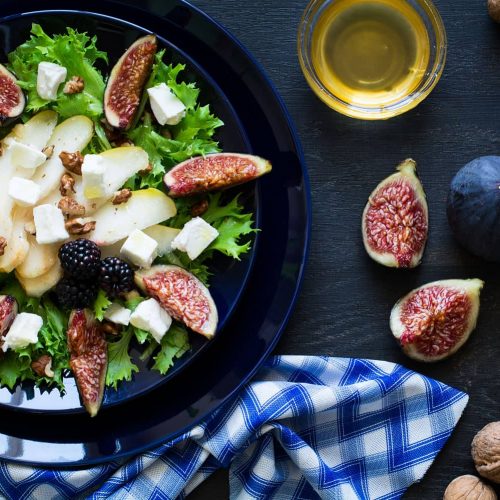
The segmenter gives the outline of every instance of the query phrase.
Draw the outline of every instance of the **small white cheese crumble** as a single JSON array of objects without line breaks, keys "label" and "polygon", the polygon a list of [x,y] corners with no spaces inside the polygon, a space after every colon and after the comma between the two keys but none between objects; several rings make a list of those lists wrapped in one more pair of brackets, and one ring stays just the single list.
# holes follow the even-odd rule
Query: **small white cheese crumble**
[{"label": "small white cheese crumble", "polygon": [[17,168],[21,168],[29,170],[33,170],[44,163],[47,158],[45,154],[29,145],[23,144],[11,139],[6,141],[10,155],[12,165]]},{"label": "small white cheese crumble", "polygon": [[133,326],[151,333],[154,339],[159,343],[172,324],[172,319],[170,316],[155,299],[151,298],[140,303],[131,315],[130,322]]},{"label": "small white cheese crumble", "polygon": [[177,249],[181,251],[186,252],[191,260],[195,259],[216,239],[219,234],[217,230],[200,217],[196,217],[186,223],[180,233],[176,236],[171,245],[173,249]]},{"label": "small white cheese crumble", "polygon": [[136,229],[129,236],[121,248],[120,253],[121,257],[142,268],[150,268],[154,259],[155,259],[157,254],[158,242],[143,232]]},{"label": "small white cheese crumble", "polygon": [[49,100],[55,100],[57,97],[57,92],[61,83],[64,82],[67,76],[67,69],[60,65],[48,62],[42,62],[38,64],[37,83],[37,93],[42,99]]},{"label": "small white cheese crumble", "polygon": [[27,207],[34,206],[39,201],[40,195],[40,188],[38,184],[30,180],[18,177],[14,177],[9,181],[8,188],[8,194],[15,202],[18,206]]},{"label": "small white cheese crumble", "polygon": [[84,156],[84,160],[82,166],[82,177],[84,196],[88,199],[100,198],[106,195],[106,180],[105,182],[106,167],[102,157],[94,154],[88,154]]},{"label": "small white cheese crumble", "polygon": [[151,108],[156,119],[161,125],[176,125],[183,119],[186,113],[186,108],[182,101],[181,101],[164,82],[147,90],[149,97]]},{"label": "small white cheese crumble", "polygon": [[43,324],[43,320],[39,315],[28,313],[24,313],[24,312],[17,315],[8,332],[5,336],[3,340],[2,350],[5,352],[9,349],[16,349],[25,347],[30,344],[38,342],[38,334]]},{"label": "small white cheese crumble", "polygon": [[60,242],[70,238],[65,226],[64,216],[61,210],[50,204],[38,205],[33,210],[34,220],[36,232],[36,239],[39,244],[47,244]]},{"label": "small white cheese crumble", "polygon": [[112,303],[106,310],[104,314],[104,318],[109,321],[113,323],[126,326],[130,324],[131,311],[117,303]]}]

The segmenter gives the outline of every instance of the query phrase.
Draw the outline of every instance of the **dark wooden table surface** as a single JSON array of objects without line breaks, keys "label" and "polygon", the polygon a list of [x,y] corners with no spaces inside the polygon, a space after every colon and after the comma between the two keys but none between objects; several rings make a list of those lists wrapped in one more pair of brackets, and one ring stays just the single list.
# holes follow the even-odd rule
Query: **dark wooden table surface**
[{"label": "dark wooden table surface", "polygon": [[[296,29],[307,0],[191,0],[195,4],[228,28],[253,54],[263,66],[281,94],[295,122],[304,148],[311,181],[314,219],[309,265],[297,309],[275,353],[363,357],[397,362],[468,392],[470,402],[455,432],[422,482],[409,490],[405,499],[439,499],[448,483],[458,475],[474,472],[470,454],[470,443],[475,433],[489,421],[500,420],[499,362],[500,346],[500,266],[484,264],[464,252],[454,243],[446,221],[445,203],[449,182],[456,171],[472,158],[487,154],[500,154],[500,28],[488,19],[484,0],[435,0],[445,22],[449,44],[447,65],[442,79],[430,97],[413,111],[385,122],[365,122],[349,119],[330,110],[315,97],[303,78],[296,56]],[[486,281],[478,327],[462,350],[450,359],[433,366],[410,362],[399,350],[391,336],[388,325],[389,312],[394,302],[412,288],[429,281],[454,277],[480,277]],[[367,196],[378,182],[392,171],[395,165],[407,156],[418,160],[420,174],[428,196],[431,224],[430,238],[423,263],[418,269],[409,272],[386,269],[370,261],[363,249],[360,231],[360,218]],[[192,494],[191,499],[222,499],[228,496],[227,475],[221,471]]]}]

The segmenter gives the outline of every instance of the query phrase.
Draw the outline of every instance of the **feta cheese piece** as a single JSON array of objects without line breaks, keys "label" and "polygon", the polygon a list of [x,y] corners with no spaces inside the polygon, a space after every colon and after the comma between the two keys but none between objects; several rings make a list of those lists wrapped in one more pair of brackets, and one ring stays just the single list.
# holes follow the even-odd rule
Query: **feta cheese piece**
[{"label": "feta cheese piece", "polygon": [[126,326],[130,324],[131,311],[117,303],[112,303],[106,310],[104,314],[104,318],[109,321],[113,323]]},{"label": "feta cheese piece", "polygon": [[121,248],[120,253],[121,257],[142,268],[150,268],[154,259],[156,258],[157,254],[158,242],[143,232],[136,229],[129,236]]},{"label": "feta cheese piece", "polygon": [[17,168],[21,168],[29,170],[33,170],[44,163],[47,158],[45,154],[29,145],[22,144],[12,139],[7,141],[8,149],[10,153],[10,158],[13,166]]},{"label": "feta cheese piece", "polygon": [[171,245],[173,249],[177,249],[181,251],[186,252],[191,260],[195,259],[216,239],[219,234],[217,230],[200,217],[196,217],[186,223],[180,233],[176,236]]},{"label": "feta cheese piece", "polygon": [[55,100],[57,97],[57,92],[61,83],[64,82],[67,76],[67,69],[60,65],[48,62],[42,62],[38,64],[37,83],[37,93],[42,99],[49,100]]},{"label": "feta cheese piece", "polygon": [[22,312],[16,316],[10,328],[4,338],[4,342],[1,349],[5,352],[9,349],[16,349],[25,347],[30,344],[38,342],[38,334],[43,324],[43,319],[39,316],[35,314],[27,313]]},{"label": "feta cheese piece", "polygon": [[41,191],[39,185],[30,180],[19,177],[14,177],[9,181],[8,188],[8,194],[15,202],[18,206],[27,207],[34,206],[39,200]]},{"label": "feta cheese piece", "polygon": [[186,113],[186,108],[182,101],[181,101],[164,82],[151,88],[147,89],[152,110],[155,117],[161,125],[176,125],[183,119]]},{"label": "feta cheese piece", "polygon": [[155,299],[151,298],[140,303],[132,313],[130,318],[130,322],[133,326],[151,333],[154,339],[160,344],[162,338],[171,326],[172,320],[170,316]]},{"label": "feta cheese piece", "polygon": [[33,210],[34,220],[36,232],[36,241],[40,244],[49,244],[63,241],[69,238],[69,235],[65,227],[65,222],[63,212],[53,205],[49,204],[36,206]]},{"label": "feta cheese piece", "polygon": [[105,177],[106,171],[106,166],[102,157],[94,154],[86,154],[84,158],[82,166],[82,177],[84,196],[89,199],[101,198],[107,194]]}]

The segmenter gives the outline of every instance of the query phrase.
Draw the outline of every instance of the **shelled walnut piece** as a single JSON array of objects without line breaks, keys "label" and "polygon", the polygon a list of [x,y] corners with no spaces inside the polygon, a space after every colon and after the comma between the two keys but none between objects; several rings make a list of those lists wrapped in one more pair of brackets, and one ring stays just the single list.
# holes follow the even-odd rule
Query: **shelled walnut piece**
[{"label": "shelled walnut piece", "polygon": [[456,478],[449,484],[445,491],[443,500],[497,500],[497,496],[494,490],[489,486],[484,483],[478,478],[472,475],[464,475]]},{"label": "shelled walnut piece", "polygon": [[83,175],[81,170],[83,162],[83,155],[79,151],[72,153],[64,151],[59,154],[59,157],[64,167],[69,171],[77,175]]},{"label": "shelled walnut piece", "polygon": [[500,421],[496,421],[488,424],[477,433],[472,442],[471,451],[474,462],[477,470],[480,475],[495,483],[500,483]]}]

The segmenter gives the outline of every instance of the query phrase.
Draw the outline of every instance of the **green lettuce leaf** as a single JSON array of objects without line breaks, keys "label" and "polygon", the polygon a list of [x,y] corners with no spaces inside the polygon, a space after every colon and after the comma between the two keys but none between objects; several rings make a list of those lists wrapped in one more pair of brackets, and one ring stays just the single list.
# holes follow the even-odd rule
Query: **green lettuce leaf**
[{"label": "green lettuce leaf", "polygon": [[104,290],[99,289],[96,299],[93,306],[95,318],[99,321],[103,321],[105,312],[112,303],[107,296]]},{"label": "green lettuce leaf", "polygon": [[158,353],[154,357],[154,362],[153,369],[158,370],[163,376],[173,365],[174,359],[178,358],[184,354],[190,348],[187,331],[185,327],[175,322],[169,330],[161,340],[160,349]]},{"label": "green lettuce leaf", "polygon": [[[79,33],[71,28],[67,28],[66,34],[57,34],[51,37],[44,32],[40,25],[33,23],[31,31],[32,37],[8,55],[9,67],[17,77],[19,85],[26,91],[28,99],[25,112],[35,112],[45,109],[53,109],[58,112],[63,119],[80,114],[88,116],[96,121],[100,118],[103,112],[103,99],[105,84],[101,72],[93,65],[99,60],[107,61],[107,54],[97,49],[96,44],[96,36],[91,38],[85,33]],[[69,95],[63,93],[63,83],[59,88],[57,99],[53,101],[44,100],[37,93],[36,88],[38,64],[44,61],[58,64],[67,68],[67,81],[74,76],[83,77],[85,85],[82,93]]]},{"label": "green lettuce leaf", "polygon": [[133,363],[129,354],[129,349],[133,334],[133,329],[127,327],[123,332],[121,337],[116,341],[108,343],[108,367],[106,377],[106,386],[110,386],[116,389],[119,382],[123,380],[130,381],[132,378],[134,372],[138,372],[139,368]]}]

